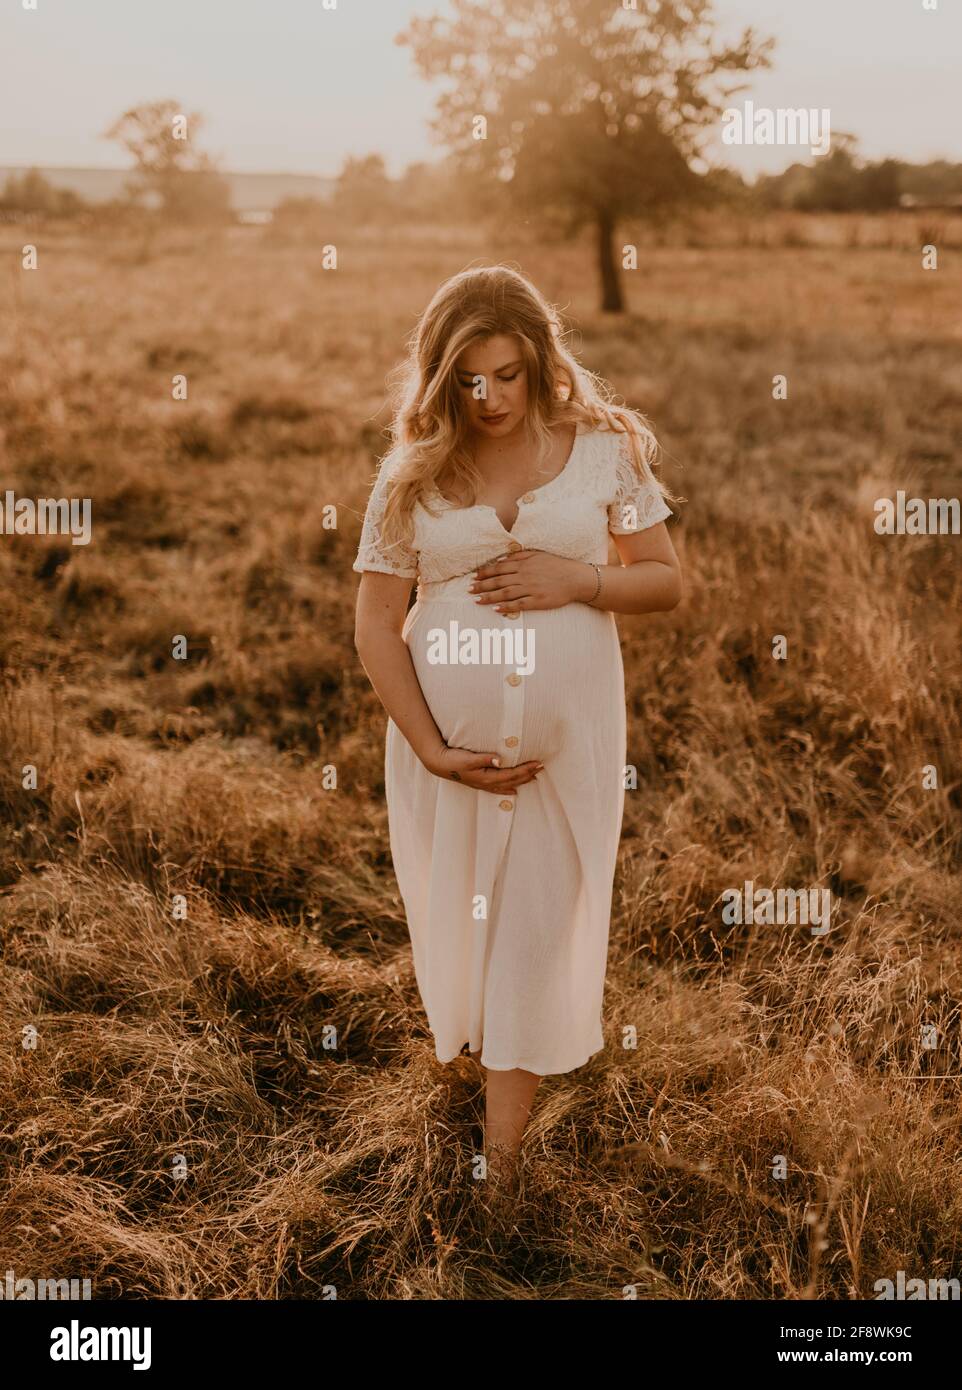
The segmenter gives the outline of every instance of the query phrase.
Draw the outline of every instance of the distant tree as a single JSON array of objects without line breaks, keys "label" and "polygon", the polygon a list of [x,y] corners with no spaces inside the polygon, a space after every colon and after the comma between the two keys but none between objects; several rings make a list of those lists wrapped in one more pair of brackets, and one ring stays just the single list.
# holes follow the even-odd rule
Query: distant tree
[{"label": "distant tree", "polygon": [[810,180],[801,192],[797,205],[805,210],[836,211],[852,210],[858,206],[858,183],[854,135],[833,131],[831,152],[826,155],[815,158],[811,168]]},{"label": "distant tree", "polygon": [[388,176],[383,158],[380,154],[372,154],[362,158],[347,157],[337,180],[332,201],[335,209],[351,221],[364,222],[375,222],[389,216],[394,200],[393,185]]},{"label": "distant tree", "polygon": [[743,176],[736,170],[723,166],[709,170],[705,177],[705,185],[707,190],[717,201],[727,203],[739,203],[748,199],[750,190]]},{"label": "distant tree", "polygon": [[0,200],[0,208],[13,213],[36,214],[55,217],[71,217],[86,209],[87,205],[83,199],[72,190],[57,188],[36,168],[30,168],[19,175],[11,173],[7,178]]},{"label": "distant tree", "polygon": [[273,228],[294,231],[319,224],[327,204],[317,197],[303,195],[289,195],[280,200],[273,210]]},{"label": "distant tree", "polygon": [[867,210],[879,210],[897,207],[899,203],[900,189],[900,171],[898,162],[892,159],[887,159],[882,161],[868,164],[860,172],[860,206]]},{"label": "distant tree", "polygon": [[223,220],[230,215],[230,191],[228,183],[217,171],[210,157],[197,149],[194,140],[204,121],[197,113],[186,114],[175,100],[163,100],[128,109],[105,133],[105,138],[118,141],[134,159],[134,175],[129,184],[132,195],[138,198],[148,197],[165,216],[175,221],[194,221]]},{"label": "distant tree", "polygon": [[870,211],[898,207],[904,167],[892,159],[869,164],[858,157],[855,137],[849,133],[833,132],[833,148],[828,155],[817,157],[808,165],[796,163],[778,175],[761,177],[756,183],[754,193],[758,202],[765,206],[792,208],[805,211]]},{"label": "distant tree", "polygon": [[[711,0],[637,0],[633,10],[607,0],[451,0],[451,17],[415,18],[396,41],[410,46],[422,76],[451,79],[452,87],[439,98],[434,127],[474,175],[503,182],[521,208],[562,217],[569,232],[589,223],[595,227],[602,310],[621,311],[623,299],[614,239],[618,222],[626,216],[651,217],[703,197],[703,181],[695,171],[703,133],[741,86],[728,85],[726,75],[768,65],[771,40],[760,41],[749,28],[734,46],[717,46]],[[476,139],[476,121],[483,116],[487,123],[487,139]]]},{"label": "distant tree", "polygon": [[907,194],[934,204],[957,205],[962,195],[962,164],[940,160],[921,165],[899,164],[899,194]]},{"label": "distant tree", "polygon": [[416,162],[408,165],[395,185],[394,195],[399,215],[410,221],[431,222],[457,220],[470,224],[492,212],[490,190],[479,187],[478,181],[465,175],[462,165],[456,156],[450,155],[436,162]]},{"label": "distant tree", "polygon": [[808,188],[811,180],[811,168],[799,163],[795,162],[780,174],[774,175],[762,174],[757,177],[751,190],[753,200],[760,208],[793,208],[798,206],[804,190]]}]

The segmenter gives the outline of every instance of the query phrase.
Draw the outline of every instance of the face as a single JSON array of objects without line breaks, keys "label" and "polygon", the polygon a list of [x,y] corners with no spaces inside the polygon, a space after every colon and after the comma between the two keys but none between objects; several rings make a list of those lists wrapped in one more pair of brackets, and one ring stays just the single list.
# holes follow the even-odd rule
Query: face
[{"label": "face", "polygon": [[[456,377],[464,411],[471,427],[486,438],[501,438],[510,434],[524,423],[526,416],[527,388],[526,375],[519,339],[512,335],[498,335],[472,345],[461,353],[456,366]],[[485,394],[476,399],[476,392]]]}]

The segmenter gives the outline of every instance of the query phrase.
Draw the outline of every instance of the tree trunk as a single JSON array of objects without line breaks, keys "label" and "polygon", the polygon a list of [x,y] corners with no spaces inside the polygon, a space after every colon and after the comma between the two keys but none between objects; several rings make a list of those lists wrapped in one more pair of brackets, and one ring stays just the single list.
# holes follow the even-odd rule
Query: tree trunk
[{"label": "tree trunk", "polygon": [[598,264],[601,282],[602,295],[601,312],[623,312],[624,305],[618,265],[614,253],[613,240],[615,229],[615,220],[608,209],[600,209],[597,216],[597,242]]}]

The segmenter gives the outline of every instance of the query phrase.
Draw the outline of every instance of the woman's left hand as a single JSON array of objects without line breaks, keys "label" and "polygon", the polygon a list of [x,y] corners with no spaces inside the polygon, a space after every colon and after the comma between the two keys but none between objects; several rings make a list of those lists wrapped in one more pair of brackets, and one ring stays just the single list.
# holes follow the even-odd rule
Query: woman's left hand
[{"label": "woman's left hand", "polygon": [[558,608],[572,602],[588,600],[595,592],[597,581],[595,568],[588,563],[536,550],[522,549],[478,567],[470,592],[474,593],[479,606],[491,606],[499,612]]}]

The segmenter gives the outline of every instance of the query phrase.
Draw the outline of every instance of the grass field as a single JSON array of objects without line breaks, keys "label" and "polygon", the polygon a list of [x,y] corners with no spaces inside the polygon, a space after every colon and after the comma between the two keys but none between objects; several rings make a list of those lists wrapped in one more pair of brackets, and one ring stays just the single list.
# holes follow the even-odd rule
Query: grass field
[{"label": "grass field", "polygon": [[[780,220],[776,234],[645,246],[624,317],[598,315],[590,245],[551,245],[457,228],[343,236],[337,271],[322,271],[319,245],[262,231],[162,238],[148,252],[122,235],[0,227],[1,485],[21,496],[90,496],[95,539],[1,535],[0,744],[0,1272],[92,1279],[94,1297],[411,1299],[700,1298],[871,1298],[877,1278],[962,1276],[962,947],[959,537],[875,535],[872,504],[881,495],[959,496],[962,486],[961,220],[941,219],[939,271],[922,271],[923,221]],[[389,851],[383,788],[384,714],[353,651],[354,550],[375,460],[387,448],[385,379],[438,281],[471,262],[513,261],[570,315],[580,357],[651,418],[665,451],[665,479],[686,499],[670,526],[688,578],[685,604],[668,615],[621,619],[633,766],[615,893],[605,1010],[606,1049],[581,1070],[543,1082],[527,1139],[523,1241],[497,1256],[484,1249],[471,1163],[481,1144],[478,1076],[468,1059],[439,1067],[420,1006]],[[829,886],[838,897],[827,937],[798,926],[723,926],[720,894],[749,880],[763,886]],[[23,241],[39,245],[39,269],[20,270]],[[774,374],[788,375],[788,400],[772,399]],[[187,401],[170,397],[176,373],[188,377]],[[775,635],[788,638],[788,660],[771,658]]]}]

